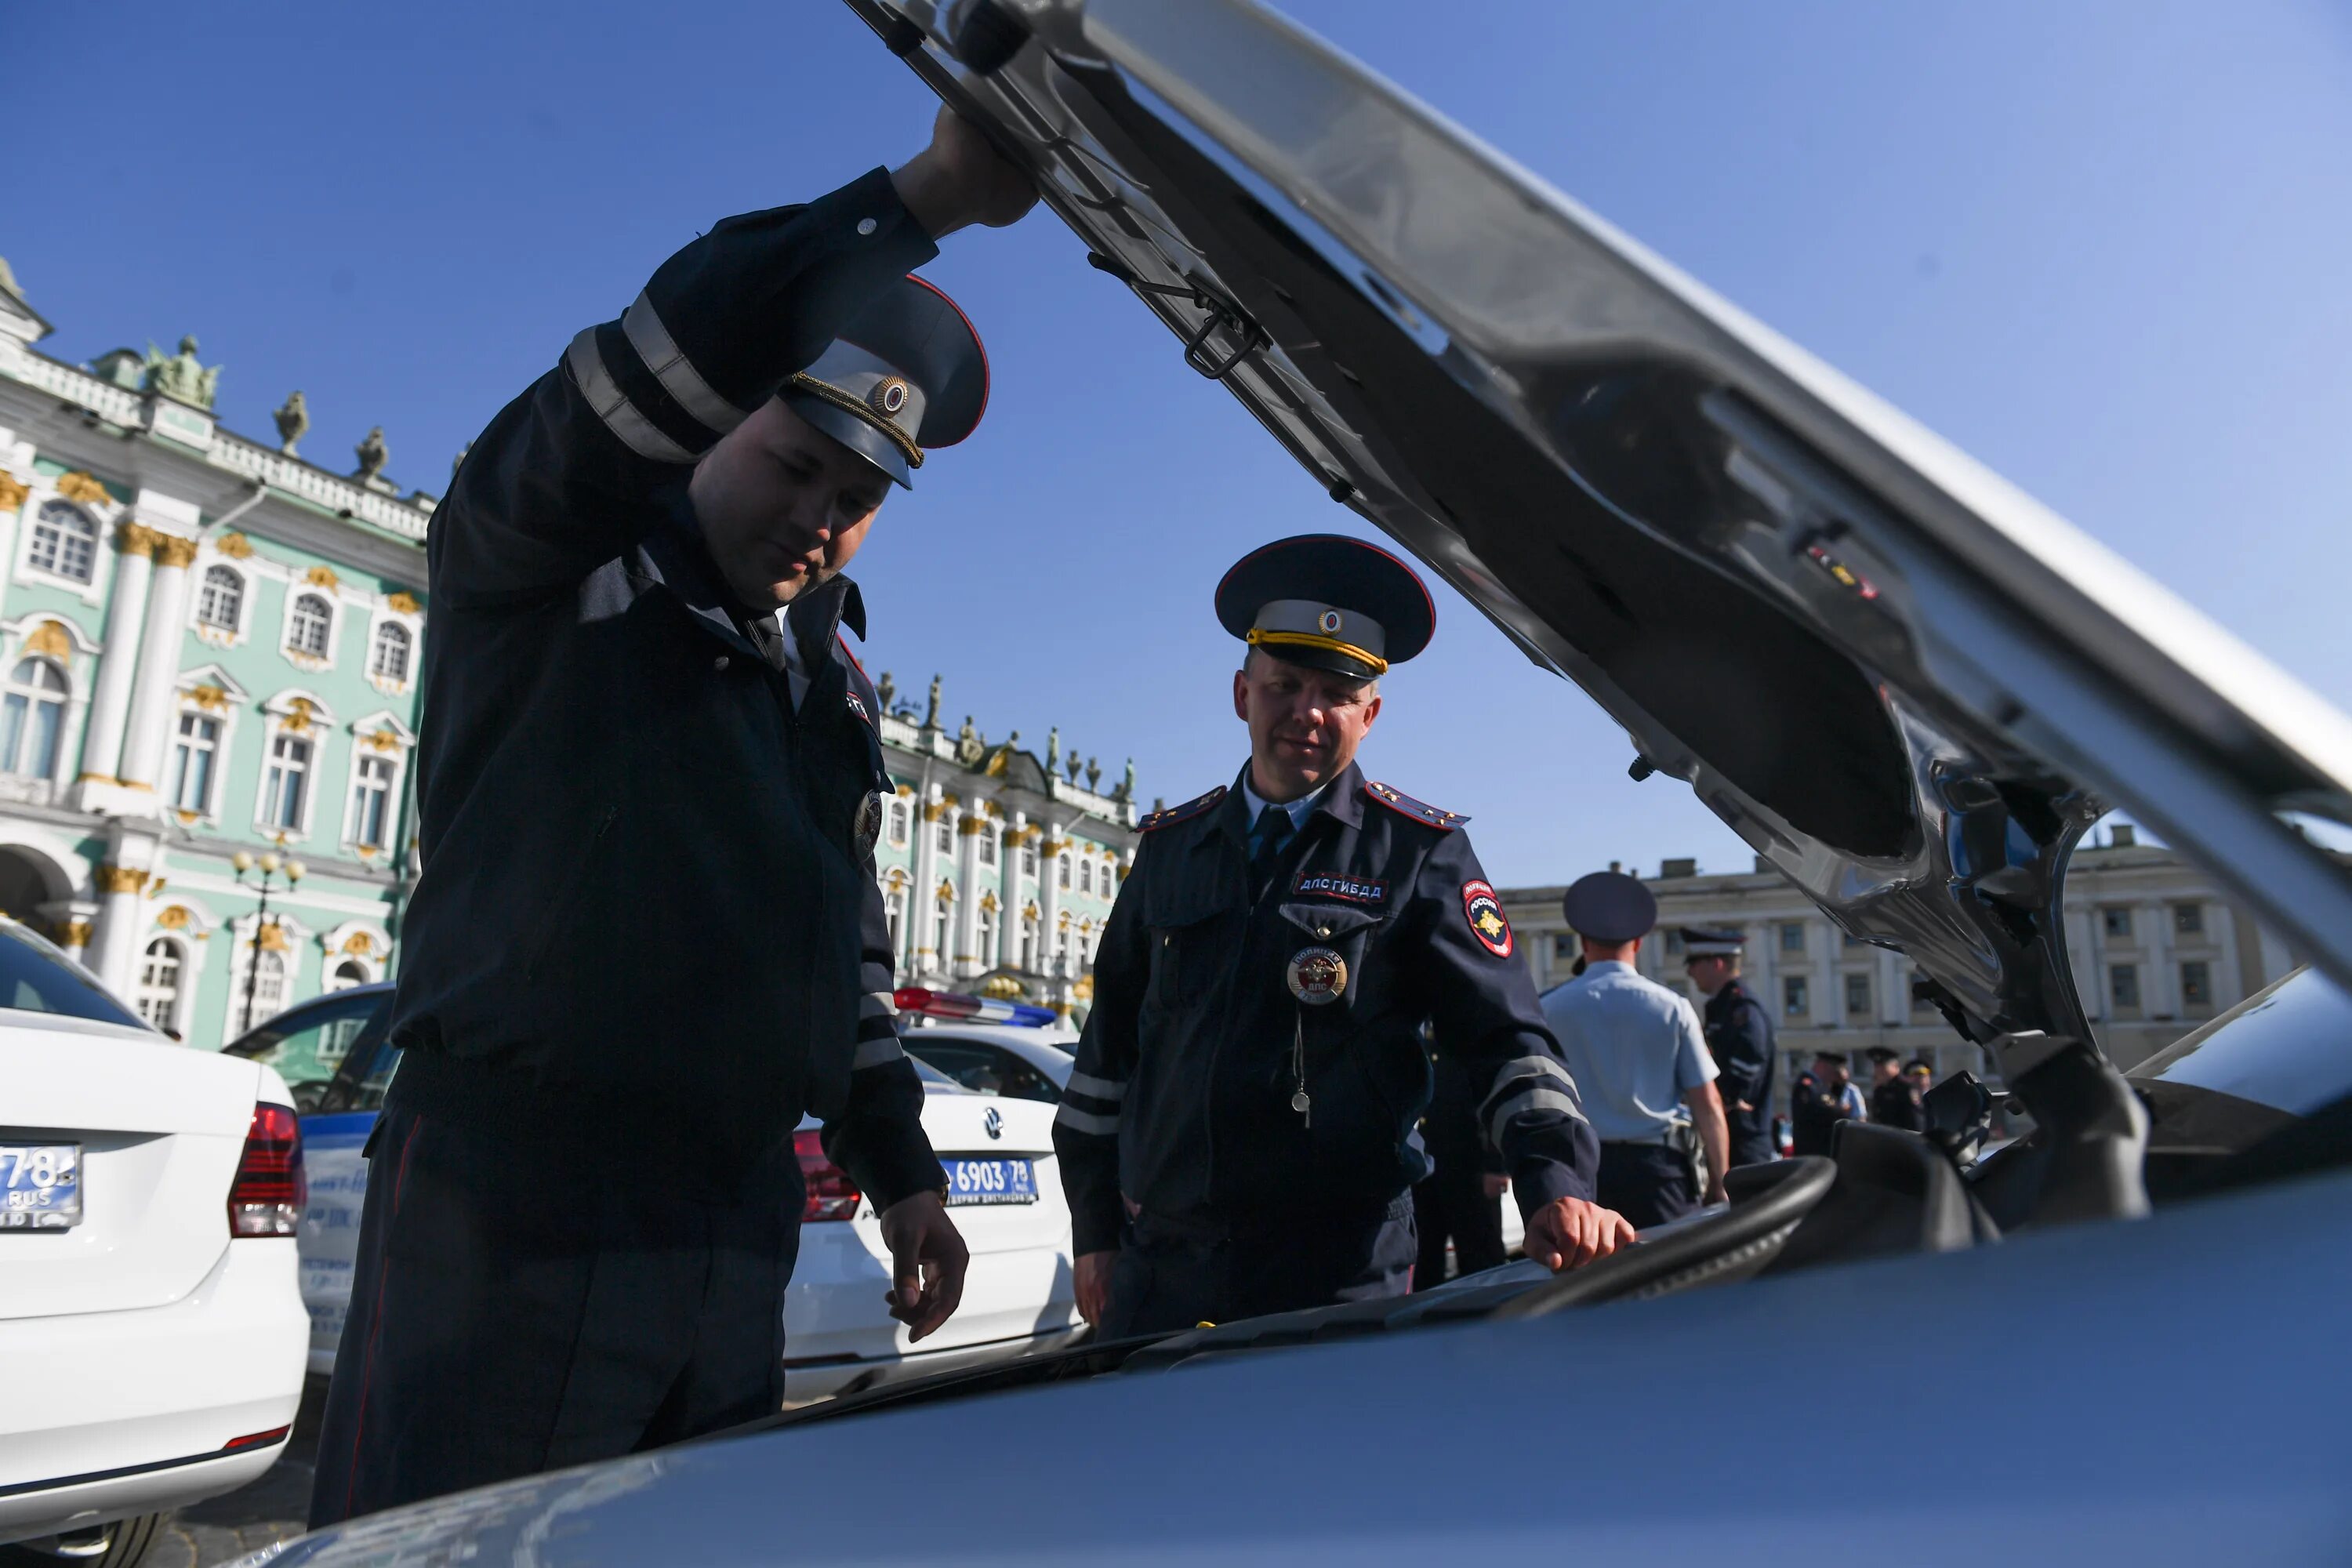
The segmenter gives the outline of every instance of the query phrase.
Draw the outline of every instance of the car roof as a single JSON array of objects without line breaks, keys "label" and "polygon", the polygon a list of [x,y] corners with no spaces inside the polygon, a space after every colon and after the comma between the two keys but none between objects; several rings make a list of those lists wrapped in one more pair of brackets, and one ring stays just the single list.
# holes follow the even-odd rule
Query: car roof
[{"label": "car roof", "polygon": [[1907,952],[2013,1080],[2068,1040],[2093,1037],[2066,963],[2058,901],[2071,849],[2109,805],[2121,805],[2352,985],[2352,873],[2280,819],[2297,811],[2352,821],[2352,721],[2032,499],[1367,69],[1265,6],[1232,0],[1172,6],[1066,0],[911,12],[846,0],[939,94],[1019,152],[1097,268],[1124,281],[1315,479],[1475,602],[1530,659],[1578,683],[1628,730],[1637,773],[1675,776],[1853,935]]}]

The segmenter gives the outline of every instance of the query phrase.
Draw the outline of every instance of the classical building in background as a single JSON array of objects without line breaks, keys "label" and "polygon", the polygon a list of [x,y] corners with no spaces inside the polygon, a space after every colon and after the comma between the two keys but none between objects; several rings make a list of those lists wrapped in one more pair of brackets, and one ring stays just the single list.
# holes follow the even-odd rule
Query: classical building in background
[{"label": "classical building in background", "polygon": [[[2127,1068],[2288,971],[2295,962],[2284,942],[2224,897],[2203,873],[2168,850],[2139,843],[2129,826],[2117,826],[2076,851],[2066,873],[2064,915],[2073,972],[2101,1047]],[[1847,936],[1776,871],[1701,874],[1691,859],[1669,859],[1646,882],[1659,900],[1660,928],[1639,955],[1642,973],[1690,994],[1677,927],[1736,927],[1748,932],[1745,970],[1748,986],[1774,1014],[1782,1054],[1781,1092],[1816,1049],[1862,1050],[1881,1044],[1936,1062],[1938,1076],[1964,1068],[1994,1078],[1981,1051],[1959,1038],[1929,1003],[1914,999],[1909,960]],[[1559,911],[1563,888],[1519,888],[1500,892],[1540,990],[1566,982],[1578,950]]]},{"label": "classical building in background", "polygon": [[882,738],[898,794],[885,807],[877,858],[903,984],[979,991],[1054,1005],[1065,1017],[1082,1018],[1092,998],[1091,966],[1105,921],[1135,849],[1137,816],[1132,763],[1115,783],[1106,783],[1098,763],[1062,751],[1058,731],[1049,733],[1043,758],[1022,747],[1018,731],[998,744],[984,740],[968,717],[951,732],[940,719],[941,682],[935,676],[921,708],[903,699],[889,673],[880,678]]},{"label": "classical building in background", "polygon": [[[212,412],[219,369],[201,364],[193,337],[171,354],[120,349],[78,369],[33,350],[49,330],[0,263],[0,910],[47,931],[152,1021],[209,1048],[301,996],[382,977],[391,963],[408,858],[407,799],[425,616],[423,540],[434,497],[402,493],[383,478],[380,439],[348,476],[293,457],[299,432],[281,410],[279,447],[218,428]],[[281,870],[262,886],[234,863],[238,852],[302,863],[299,882]]]}]

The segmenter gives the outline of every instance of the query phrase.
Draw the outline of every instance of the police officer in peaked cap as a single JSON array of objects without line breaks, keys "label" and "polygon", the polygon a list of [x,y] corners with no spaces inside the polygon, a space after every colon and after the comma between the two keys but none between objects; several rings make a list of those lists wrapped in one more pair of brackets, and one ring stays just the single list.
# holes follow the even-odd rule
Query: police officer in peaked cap
[{"label": "police officer in peaked cap", "polygon": [[1639,1227],[1676,1220],[1702,1203],[1722,1202],[1729,1144],[1714,1062],[1706,1047],[1697,1016],[1686,996],[1642,976],[1634,966],[1642,942],[1656,922],[1655,897],[1637,879],[1612,870],[1590,873],[1570,887],[1563,899],[1563,916],[1580,936],[1585,966],[1574,979],[1544,996],[1543,1012],[1585,1094],[1586,1108],[1601,1141],[1597,1197]]},{"label": "police officer in peaked cap", "polygon": [[1730,1162],[1734,1167],[1769,1161],[1777,1157],[1771,1131],[1777,1056],[1773,1025],[1766,1009],[1747,987],[1741,976],[1746,933],[1738,929],[1685,927],[1681,931],[1686,975],[1706,1000],[1703,1015],[1707,1044],[1719,1070],[1717,1088],[1724,1105],[1730,1135]]},{"label": "police officer in peaked cap", "polygon": [[887,496],[977,425],[987,396],[987,362],[969,321],[912,271],[956,228],[1017,220],[1035,193],[970,126],[943,111],[923,153],[808,203],[726,218],[664,263],[616,318],[589,328],[472,443],[427,536],[434,633],[426,651],[417,785],[421,863],[388,1029],[404,1054],[373,1137],[352,1291],[322,1428],[310,1523],[683,1439],[776,1411],[782,1396],[782,1310],[803,1195],[792,1133],[805,1112],[823,1119],[824,1151],[873,1202],[893,1264],[889,1310],[921,1340],[957,1307],[967,1254],[943,1206],[944,1176],[919,1123],[923,1091],[892,1027],[892,951],[872,865],[885,775],[873,691],[842,634],[865,635],[865,605],[845,568]]},{"label": "police officer in peaked cap", "polygon": [[1606,1256],[1633,1237],[1623,1219],[1591,1202],[1597,1147],[1499,903],[1462,830],[1465,819],[1363,776],[1355,753],[1381,710],[1381,678],[1431,640],[1434,609],[1417,576],[1389,552],[1348,538],[1310,534],[1269,544],[1234,565],[1214,595],[1219,620],[1248,647],[1232,687],[1235,715],[1247,724],[1251,755],[1233,783],[1150,817],[1096,957],[1096,996],[1054,1132],[1073,1215],[1079,1310],[1108,1339],[1406,1291],[1416,1255],[1411,1189],[1429,1168],[1416,1129],[1430,1093],[1421,1025],[1469,1071],[1482,1121],[1503,1157],[1527,1218],[1527,1252],[1559,1269]]}]

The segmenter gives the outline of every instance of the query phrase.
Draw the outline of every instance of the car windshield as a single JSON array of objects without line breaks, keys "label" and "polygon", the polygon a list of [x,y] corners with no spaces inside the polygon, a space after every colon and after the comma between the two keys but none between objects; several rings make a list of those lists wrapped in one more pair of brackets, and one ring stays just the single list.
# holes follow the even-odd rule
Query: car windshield
[{"label": "car windshield", "polygon": [[92,976],[48,942],[17,924],[0,924],[0,1009],[86,1019],[142,1030],[149,1026],[113,997]]},{"label": "car windshield", "polygon": [[2352,1093],[2352,999],[2326,975],[2307,969],[2296,970],[2133,1068],[2127,1076],[2137,1084],[2223,1095],[2294,1117],[2305,1117]]},{"label": "car windshield", "polygon": [[257,1060],[276,1070],[286,1083],[299,1110],[307,1113],[322,1108],[322,1098],[356,1041],[390,999],[389,988],[333,997],[299,1006],[268,1020],[224,1048],[225,1053]]}]

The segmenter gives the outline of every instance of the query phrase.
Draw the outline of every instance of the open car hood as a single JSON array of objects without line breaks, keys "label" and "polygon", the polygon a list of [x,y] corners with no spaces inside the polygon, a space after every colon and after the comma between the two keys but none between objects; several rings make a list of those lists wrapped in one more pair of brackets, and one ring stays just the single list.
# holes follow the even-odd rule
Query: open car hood
[{"label": "open car hood", "polygon": [[2189,854],[2318,965],[2352,987],[2352,879],[2285,814],[2352,820],[2352,728],[2341,714],[2000,478],[1747,317],[1360,65],[1251,0],[847,0],[927,83],[1024,162],[1099,268],[1124,281],[1333,496],[1373,521],[1485,611],[1529,658],[1577,682],[1628,730],[1641,771],[1672,773],[1854,936],[1902,949],[1935,982],[1948,1016],[1994,1052],[2011,1082],[2090,1031],[2068,971],[2059,896],[2071,847],[2112,803]]}]

